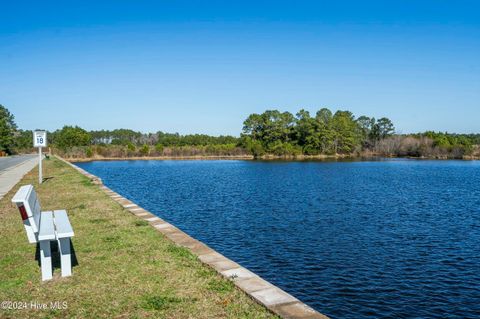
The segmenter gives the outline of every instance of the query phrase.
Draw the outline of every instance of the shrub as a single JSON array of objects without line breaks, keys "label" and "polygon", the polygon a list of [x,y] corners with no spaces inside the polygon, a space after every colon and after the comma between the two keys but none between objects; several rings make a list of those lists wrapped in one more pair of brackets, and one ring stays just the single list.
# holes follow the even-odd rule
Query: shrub
[{"label": "shrub", "polygon": [[247,136],[248,137],[245,137],[243,141],[243,145],[245,146],[246,150],[256,158],[260,157],[266,153],[266,152],[261,142],[257,140],[255,140]]},{"label": "shrub", "polygon": [[128,144],[127,142],[126,150],[126,154],[127,156],[131,156],[135,155],[136,148],[134,144],[130,142]]},{"label": "shrub", "polygon": [[297,155],[301,154],[301,150],[299,147],[287,142],[283,143],[279,141],[277,141],[269,145],[269,150],[274,154],[278,156],[282,156]]},{"label": "shrub", "polygon": [[141,147],[140,152],[140,154],[143,156],[148,156],[150,152],[150,147],[146,144],[145,144]]},{"label": "shrub", "polygon": [[86,156],[90,158],[91,157],[92,157],[94,152],[93,151],[92,147],[88,147],[86,150]]},{"label": "shrub", "polygon": [[159,143],[155,145],[155,151],[156,151],[158,155],[162,155],[164,150],[164,148],[163,144],[162,144]]}]

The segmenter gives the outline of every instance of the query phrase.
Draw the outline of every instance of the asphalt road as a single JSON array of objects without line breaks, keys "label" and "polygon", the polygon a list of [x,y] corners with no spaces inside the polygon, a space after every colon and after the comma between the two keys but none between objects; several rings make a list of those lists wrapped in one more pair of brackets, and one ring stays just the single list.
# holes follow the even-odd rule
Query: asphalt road
[{"label": "asphalt road", "polygon": [[5,170],[13,166],[17,165],[38,155],[34,154],[29,154],[27,155],[23,155],[4,157],[0,157],[0,173],[4,170]]}]

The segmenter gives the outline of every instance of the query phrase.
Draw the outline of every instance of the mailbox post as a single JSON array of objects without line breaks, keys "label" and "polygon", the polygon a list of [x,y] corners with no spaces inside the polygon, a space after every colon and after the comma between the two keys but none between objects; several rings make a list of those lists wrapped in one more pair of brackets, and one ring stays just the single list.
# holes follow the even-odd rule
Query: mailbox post
[{"label": "mailbox post", "polygon": [[39,183],[40,185],[43,181],[42,172],[42,147],[46,147],[47,145],[47,138],[46,131],[42,130],[35,130],[33,134],[33,141],[34,147],[38,147],[39,159]]}]

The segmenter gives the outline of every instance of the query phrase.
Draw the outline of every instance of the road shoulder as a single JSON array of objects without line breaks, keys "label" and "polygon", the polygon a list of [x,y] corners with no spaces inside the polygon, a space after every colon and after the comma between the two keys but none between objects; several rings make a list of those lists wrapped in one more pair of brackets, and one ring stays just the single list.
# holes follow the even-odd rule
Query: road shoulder
[{"label": "road shoulder", "polygon": [[38,163],[38,159],[34,157],[34,158],[29,159],[18,164],[8,168],[0,172],[0,200],[22,179],[24,175],[31,171]]}]

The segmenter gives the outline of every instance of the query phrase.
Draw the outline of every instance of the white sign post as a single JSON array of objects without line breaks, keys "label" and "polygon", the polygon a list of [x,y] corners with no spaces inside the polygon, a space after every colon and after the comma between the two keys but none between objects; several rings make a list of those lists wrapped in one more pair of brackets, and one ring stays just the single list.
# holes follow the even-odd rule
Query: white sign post
[{"label": "white sign post", "polygon": [[46,131],[40,130],[38,130],[33,132],[33,143],[34,147],[38,147],[39,153],[39,184],[41,184],[43,180],[42,175],[42,147],[46,147],[47,145],[47,136]]}]

